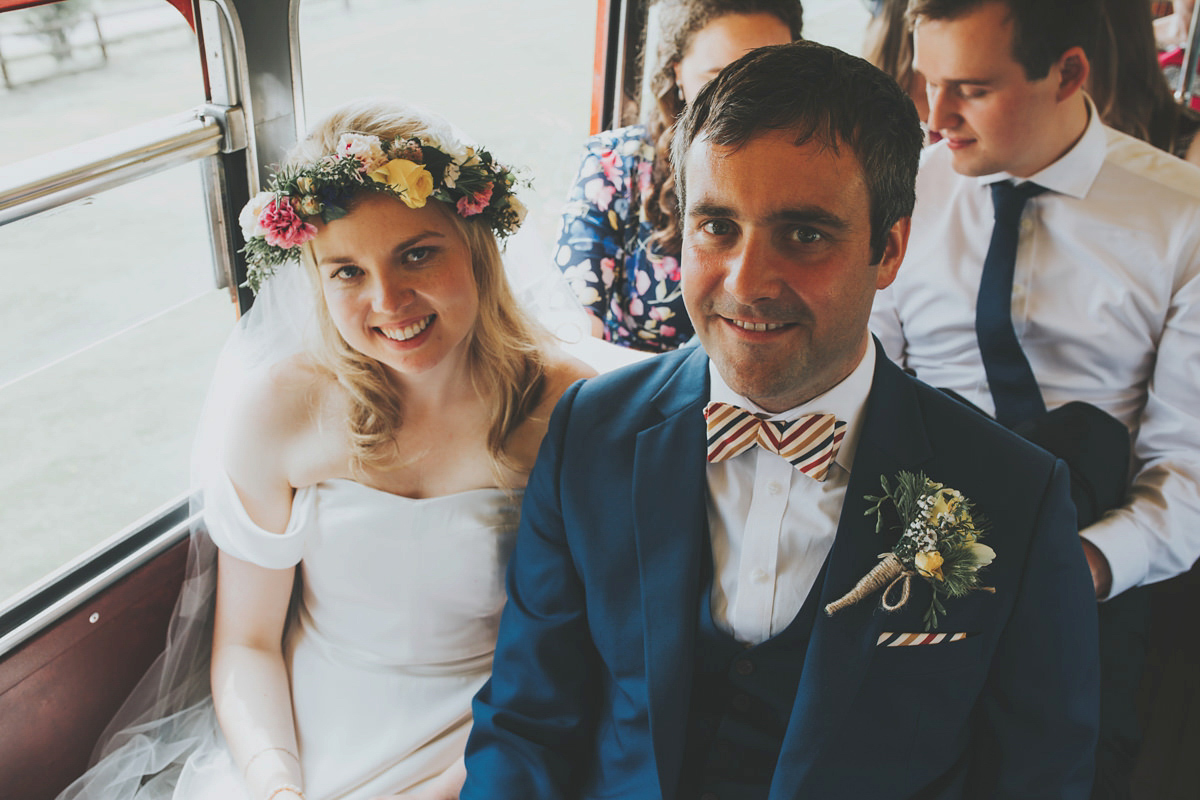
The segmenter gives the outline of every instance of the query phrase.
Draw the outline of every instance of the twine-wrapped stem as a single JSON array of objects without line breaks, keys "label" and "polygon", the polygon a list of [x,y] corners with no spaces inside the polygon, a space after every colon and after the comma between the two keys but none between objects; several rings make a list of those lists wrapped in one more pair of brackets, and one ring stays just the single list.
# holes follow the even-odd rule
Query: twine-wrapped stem
[{"label": "twine-wrapped stem", "polygon": [[844,596],[825,607],[826,615],[831,615],[867,597],[886,586],[889,590],[897,581],[904,579],[901,599],[890,610],[902,607],[908,599],[908,586],[913,573],[905,569],[902,563],[895,554],[889,552],[881,558],[880,562],[869,572],[848,592]]}]

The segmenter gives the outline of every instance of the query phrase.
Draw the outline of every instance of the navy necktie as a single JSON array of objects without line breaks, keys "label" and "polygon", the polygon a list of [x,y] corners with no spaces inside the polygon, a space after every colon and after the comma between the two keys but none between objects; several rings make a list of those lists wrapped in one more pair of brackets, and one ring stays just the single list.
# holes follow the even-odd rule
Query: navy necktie
[{"label": "navy necktie", "polygon": [[1011,314],[1012,288],[1020,219],[1027,199],[1045,191],[1044,187],[1028,182],[1018,186],[1006,180],[991,184],[995,221],[989,248],[985,260],[977,299],[976,320],[976,333],[990,389],[996,408],[996,419],[1007,428],[1037,418],[1046,412],[1040,390],[1014,330]]}]

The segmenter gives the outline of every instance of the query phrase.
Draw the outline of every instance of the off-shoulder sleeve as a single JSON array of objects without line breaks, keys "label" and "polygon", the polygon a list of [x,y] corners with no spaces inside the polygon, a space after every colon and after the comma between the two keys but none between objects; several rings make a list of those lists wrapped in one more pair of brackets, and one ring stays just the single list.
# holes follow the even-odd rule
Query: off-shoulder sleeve
[{"label": "off-shoulder sleeve", "polygon": [[296,565],[302,558],[309,532],[315,520],[314,508],[316,495],[316,487],[307,487],[296,491],[288,524],[283,534],[266,531],[254,523],[246,512],[232,483],[224,472],[220,472],[204,491],[204,519],[213,542],[223,551],[239,559],[270,569],[282,569]]}]

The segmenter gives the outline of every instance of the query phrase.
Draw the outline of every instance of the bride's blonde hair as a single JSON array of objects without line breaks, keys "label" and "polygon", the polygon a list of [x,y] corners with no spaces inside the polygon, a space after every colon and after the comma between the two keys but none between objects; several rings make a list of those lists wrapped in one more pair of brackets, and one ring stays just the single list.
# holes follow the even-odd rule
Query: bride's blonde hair
[{"label": "bride's blonde hair", "polygon": [[[526,420],[541,398],[546,366],[539,329],[518,304],[507,281],[496,237],[487,223],[462,218],[448,206],[443,209],[468,248],[479,299],[476,322],[468,337],[468,369],[474,389],[490,405],[487,445],[496,479],[503,485],[505,474],[515,466],[504,450],[509,435]],[[352,454],[352,469],[360,473],[364,468],[383,464],[395,457],[394,436],[403,418],[402,401],[383,364],[349,347],[335,326],[324,299],[311,245],[302,245],[302,259],[307,267],[316,296],[320,335],[314,358],[330,371],[351,398],[352,409],[347,422]],[[446,137],[449,126],[442,120],[402,104],[383,100],[360,100],[343,105],[318,122],[309,135],[289,152],[283,168],[308,166],[335,152],[340,137],[347,133],[374,135],[381,139]],[[353,198],[348,208],[353,214]]]}]

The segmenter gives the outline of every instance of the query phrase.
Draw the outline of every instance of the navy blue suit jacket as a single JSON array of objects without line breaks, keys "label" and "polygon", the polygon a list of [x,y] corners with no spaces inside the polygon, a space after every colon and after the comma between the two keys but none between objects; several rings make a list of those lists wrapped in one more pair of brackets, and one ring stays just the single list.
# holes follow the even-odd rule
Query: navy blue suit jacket
[{"label": "navy blue suit jacket", "polygon": [[[821,598],[821,606],[848,591],[895,542],[896,533],[876,533],[863,496],[879,493],[880,476],[916,470],[965,494],[992,525],[988,540],[997,557],[982,575],[997,591],[949,600],[938,630],[975,634],[960,642],[920,647],[877,647],[881,632],[921,632],[930,589],[918,580],[907,608],[887,615],[874,597],[831,617],[818,613],[769,797],[780,798],[1087,798],[1099,710],[1095,599],[1078,537],[1064,465],[975,412],[899,371],[881,352]],[[686,348],[576,385],[560,400],[526,491],[492,677],[476,699],[463,800],[551,798],[674,798],[679,778],[688,718],[701,567],[707,536],[703,406],[708,396],[708,358],[701,348]]]}]

